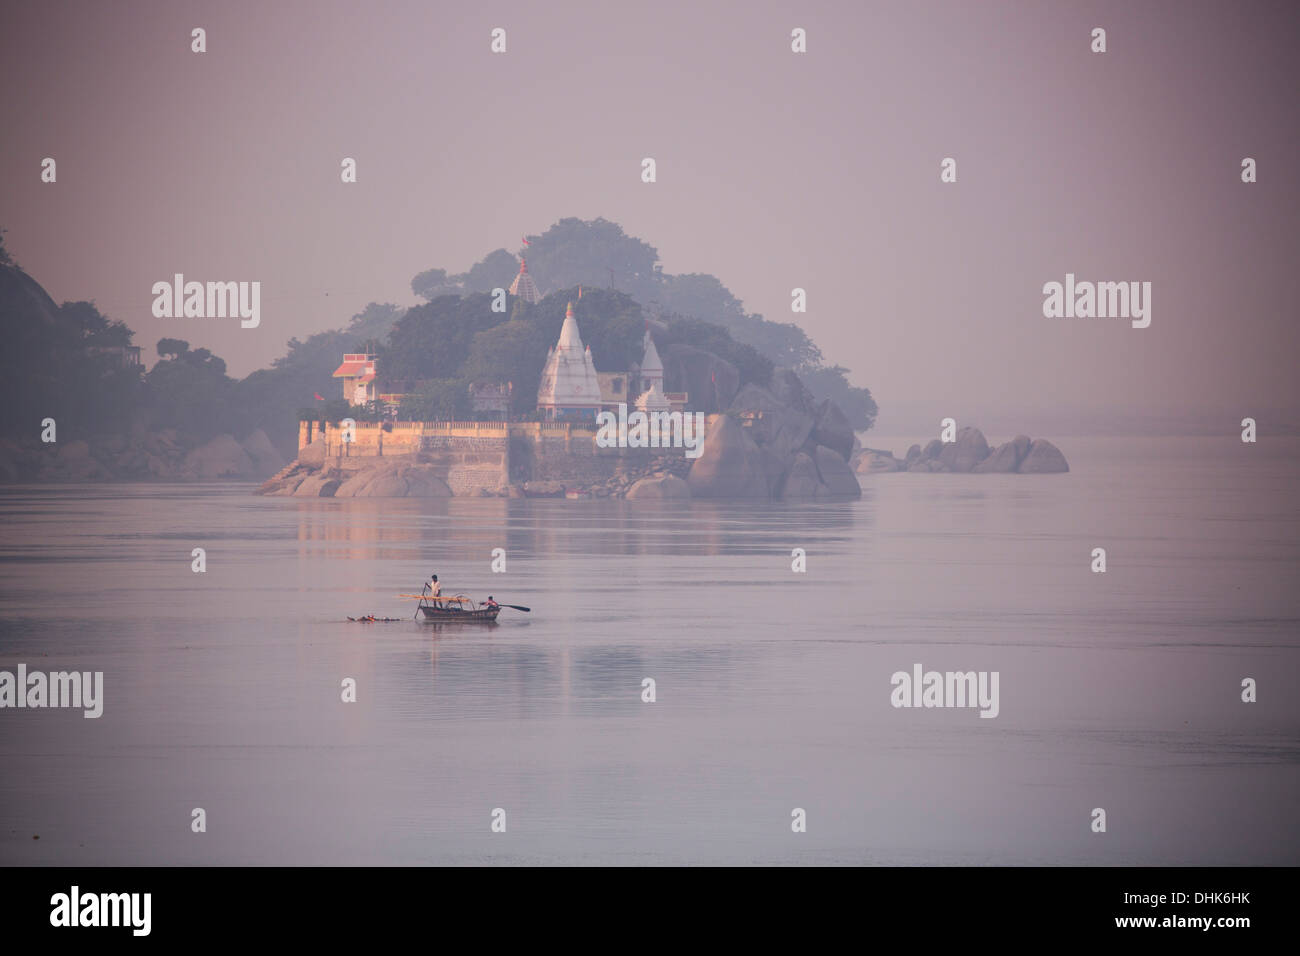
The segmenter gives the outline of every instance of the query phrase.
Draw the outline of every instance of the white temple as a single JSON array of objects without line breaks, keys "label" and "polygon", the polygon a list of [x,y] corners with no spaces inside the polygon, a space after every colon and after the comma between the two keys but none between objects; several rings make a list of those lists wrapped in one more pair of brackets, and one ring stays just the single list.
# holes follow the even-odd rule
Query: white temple
[{"label": "white temple", "polygon": [[539,384],[537,406],[546,419],[594,418],[601,405],[600,385],[589,347],[584,348],[574,314],[573,303],[569,302],[558,343],[549,351]]},{"label": "white temple", "polygon": [[535,304],[540,301],[542,297],[531,275],[527,273],[526,259],[521,258],[520,270],[508,290],[509,294],[523,299],[531,304]]},{"label": "white temple", "polygon": [[644,354],[640,368],[640,378],[642,390],[647,392],[657,384],[661,397],[664,389],[664,368],[648,327],[647,327],[644,340]]}]

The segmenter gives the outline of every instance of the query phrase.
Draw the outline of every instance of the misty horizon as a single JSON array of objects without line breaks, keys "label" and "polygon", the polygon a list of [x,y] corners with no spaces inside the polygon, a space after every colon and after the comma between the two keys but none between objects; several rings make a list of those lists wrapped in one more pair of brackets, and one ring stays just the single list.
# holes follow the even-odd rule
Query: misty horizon
[{"label": "misty horizon", "polygon": [[[6,11],[0,42],[11,75],[44,78],[10,108],[9,135],[0,150],[0,218],[13,257],[59,301],[87,299],[131,327],[150,361],[158,338],[177,337],[222,356],[236,378],[269,365],[292,339],[343,326],[370,301],[415,305],[409,279],[430,267],[456,272],[564,217],[607,218],[658,249],[665,273],[712,273],[753,313],[798,325],[881,406],[876,432],[908,431],[946,414],[996,432],[1191,428],[1231,435],[1248,414],[1277,433],[1295,428],[1300,389],[1291,368],[1298,341],[1287,300],[1300,191],[1286,169],[1298,137],[1284,75],[1299,33],[1293,12],[1267,6],[1243,21],[1232,8],[1209,4],[1097,5],[1084,10],[944,4],[876,12],[820,3],[790,13],[778,4],[662,5],[650,11],[506,4],[482,15],[390,2],[358,15],[344,7],[231,5],[194,11],[144,3],[125,24],[115,10],[71,2],[56,22],[43,7]],[[261,325],[152,317],[150,286],[179,271],[198,278],[262,282]],[[1153,284],[1151,327],[1107,319],[1045,319],[1042,287],[1066,276]],[[1111,39],[1104,56],[1088,51],[1088,30],[1101,23]],[[808,54],[790,56],[790,27],[807,29]],[[1259,163],[1259,182],[1243,185],[1238,164],[1248,155]],[[509,30],[507,54],[488,53],[489,30]],[[658,181],[646,185],[638,176],[642,156],[657,158]],[[39,181],[43,156],[59,158],[58,183]],[[791,315],[790,289],[807,288],[808,313]],[[341,158],[357,158],[358,182],[339,183]],[[190,52],[189,30],[205,27],[208,52]],[[957,182],[939,183],[943,158],[957,159]],[[976,84],[966,76],[973,61],[986,66]]]}]

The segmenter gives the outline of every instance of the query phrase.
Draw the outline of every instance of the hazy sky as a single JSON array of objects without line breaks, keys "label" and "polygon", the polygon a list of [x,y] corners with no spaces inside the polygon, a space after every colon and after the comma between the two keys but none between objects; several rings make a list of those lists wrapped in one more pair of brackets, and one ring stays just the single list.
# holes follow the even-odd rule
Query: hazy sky
[{"label": "hazy sky", "polygon": [[[714,273],[752,310],[779,321],[797,319],[831,359],[873,390],[886,416],[908,408],[982,422],[1031,408],[1036,416],[1203,409],[1232,428],[1244,415],[1300,408],[1296,366],[1297,185],[1300,17],[1289,3],[941,3],[603,2],[425,3],[8,3],[0,15],[0,72],[4,81],[0,217],[12,255],[58,300],[88,298],[131,326],[148,352],[163,334],[212,348],[241,376],[282,354],[288,338],[339,326],[371,300],[413,304],[410,277],[434,265],[455,271],[566,216],[609,218],[659,249],[665,271]],[[153,319],[151,285],[178,272],[193,279],[261,281],[262,324],[246,331],[233,319]],[[1139,331],[1120,319],[1044,319],[1042,285],[1071,273],[1086,279],[1152,282],[1152,326]],[[809,313],[791,316],[790,290],[807,288]],[[342,157],[358,159],[358,184],[340,183]],[[957,159],[958,183],[940,184],[940,160]],[[506,28],[508,53],[489,52],[491,28]],[[1259,183],[1240,182],[1240,161],[1257,159]],[[807,54],[790,52],[791,28],[807,29]],[[206,28],[208,52],[190,53],[190,30]],[[659,182],[641,183],[640,160],[655,157]],[[40,182],[40,161],[56,158],[58,183]],[[1107,53],[1089,51],[1094,26],[1107,29]]]}]

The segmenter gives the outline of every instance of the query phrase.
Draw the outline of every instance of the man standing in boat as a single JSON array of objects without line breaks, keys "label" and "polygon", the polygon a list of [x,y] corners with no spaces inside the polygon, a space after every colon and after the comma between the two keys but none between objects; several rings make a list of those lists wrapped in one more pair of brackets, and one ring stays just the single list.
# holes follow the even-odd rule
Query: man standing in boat
[{"label": "man standing in boat", "polygon": [[425,584],[425,588],[431,596],[434,607],[441,608],[441,600],[440,602],[441,588],[436,573],[431,575],[431,581]]}]

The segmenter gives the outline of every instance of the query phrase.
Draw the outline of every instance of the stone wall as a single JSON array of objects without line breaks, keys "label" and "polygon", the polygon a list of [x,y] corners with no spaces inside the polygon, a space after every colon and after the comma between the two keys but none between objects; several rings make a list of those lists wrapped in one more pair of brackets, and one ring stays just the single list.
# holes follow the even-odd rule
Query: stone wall
[{"label": "stone wall", "polygon": [[352,442],[343,442],[345,429],[329,423],[303,422],[300,429],[300,461],[319,464],[326,473],[344,474],[396,464],[396,459],[408,460],[444,480],[455,496],[505,493],[511,485],[522,486],[529,482],[555,482],[570,488],[591,486],[669,466],[684,473],[689,463],[681,448],[599,448],[595,442],[596,431],[593,427],[559,422],[500,422],[356,423],[351,430]]}]

